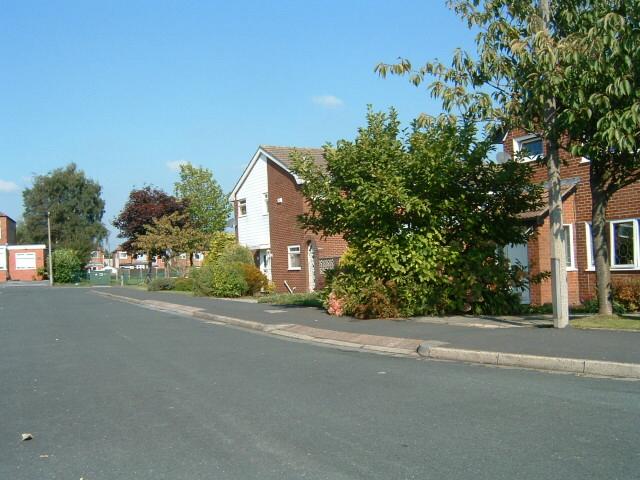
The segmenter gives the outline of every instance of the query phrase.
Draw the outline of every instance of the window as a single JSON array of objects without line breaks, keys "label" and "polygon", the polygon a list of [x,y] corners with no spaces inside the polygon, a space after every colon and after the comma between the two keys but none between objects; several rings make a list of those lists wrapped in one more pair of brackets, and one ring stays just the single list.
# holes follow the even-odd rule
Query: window
[{"label": "window", "polygon": [[246,199],[240,199],[242,200],[238,200],[238,217],[242,217],[247,215],[247,206]]},{"label": "window", "polygon": [[266,192],[263,194],[265,210],[265,215],[268,215],[269,211],[269,196],[268,192]]},{"label": "window", "polygon": [[128,255],[126,251],[119,251],[118,254],[118,258],[121,259],[127,259],[128,257]]},{"label": "window", "polygon": [[0,247],[0,270],[4,270],[8,269],[6,264],[7,258],[6,247]]},{"label": "window", "polygon": [[611,259],[611,263],[612,267],[632,268],[638,265],[638,252],[637,254],[638,247],[637,220],[625,220],[623,221],[612,221],[610,231]]},{"label": "window", "polygon": [[[609,222],[609,242],[611,269],[617,269],[640,268],[640,247],[638,225],[638,219],[632,219],[628,220],[618,220]],[[589,270],[595,269],[594,254],[594,249],[591,224],[585,222],[587,257],[587,265]]]},{"label": "window", "polygon": [[35,252],[23,252],[21,253],[15,253],[15,260],[16,270],[36,270],[36,256]]},{"label": "window", "polygon": [[288,270],[301,270],[301,253],[299,244],[294,246],[288,246]]},{"label": "window", "polygon": [[525,136],[514,139],[514,153],[521,152],[523,162],[524,161],[531,161],[536,160],[544,155],[544,146],[542,138],[532,135]]},{"label": "window", "polygon": [[574,250],[574,246],[573,225],[569,224],[563,225],[565,241],[565,245],[566,265],[567,269],[575,269]]}]

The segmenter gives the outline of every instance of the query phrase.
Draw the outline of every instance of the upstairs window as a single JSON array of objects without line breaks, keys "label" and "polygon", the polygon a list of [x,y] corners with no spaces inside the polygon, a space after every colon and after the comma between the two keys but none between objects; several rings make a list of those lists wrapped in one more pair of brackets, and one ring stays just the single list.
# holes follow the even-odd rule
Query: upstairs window
[{"label": "upstairs window", "polygon": [[126,251],[119,251],[118,254],[118,258],[121,259],[127,259],[128,257],[128,255]]},{"label": "upstairs window", "polygon": [[238,217],[242,217],[247,215],[247,204],[246,199],[241,199],[239,200],[238,201]]},{"label": "upstairs window", "polygon": [[541,158],[544,154],[544,146],[542,138],[534,135],[528,135],[514,139],[514,153],[520,153],[520,158],[524,161],[533,161]]},{"label": "upstairs window", "polygon": [[295,245],[293,246],[288,246],[288,270],[301,270],[301,251],[299,245]]}]

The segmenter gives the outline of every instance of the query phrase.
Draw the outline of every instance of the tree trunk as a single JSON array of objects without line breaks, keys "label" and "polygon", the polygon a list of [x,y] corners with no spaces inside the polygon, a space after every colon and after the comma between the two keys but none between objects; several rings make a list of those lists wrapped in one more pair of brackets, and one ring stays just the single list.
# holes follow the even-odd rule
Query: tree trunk
[{"label": "tree trunk", "polygon": [[551,272],[554,328],[567,328],[569,318],[566,264],[565,241],[562,214],[562,203],[560,173],[560,161],[558,144],[557,140],[549,140],[548,145],[549,149],[547,163],[549,190],[550,245],[551,259]]},{"label": "tree trunk", "polygon": [[607,237],[606,211],[608,203],[609,197],[603,187],[603,182],[607,180],[593,170],[593,163],[590,167],[590,186],[592,198],[592,224],[591,228],[592,232],[593,257],[596,271],[597,295],[599,307],[599,314],[609,315],[612,314],[612,297],[609,247]]}]

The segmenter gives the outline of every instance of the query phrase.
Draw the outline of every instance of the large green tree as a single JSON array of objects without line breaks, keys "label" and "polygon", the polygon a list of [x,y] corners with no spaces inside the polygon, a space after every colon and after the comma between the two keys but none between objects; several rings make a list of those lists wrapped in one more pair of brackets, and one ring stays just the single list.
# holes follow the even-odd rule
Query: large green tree
[{"label": "large green tree", "polygon": [[214,178],[211,170],[203,167],[196,167],[190,164],[180,165],[180,180],[175,183],[175,193],[178,198],[186,201],[191,224],[195,227],[208,234],[223,231],[231,213],[231,204],[219,184]]},{"label": "large green tree", "polygon": [[[321,170],[311,161],[300,158],[296,160],[294,170],[304,180],[302,191],[309,204],[309,211],[300,218],[304,226],[323,235],[342,234],[349,244],[349,270],[345,281],[332,284],[341,296],[358,298],[355,304],[375,303],[380,293],[394,299],[400,314],[412,314],[474,310],[478,312],[513,307],[514,272],[500,254],[500,246],[527,241],[528,235],[518,215],[538,205],[540,188],[528,182],[529,166],[513,161],[498,164],[486,162],[491,142],[477,140],[473,123],[435,125],[422,129],[415,128],[407,136],[401,135],[396,113],[392,110],[390,115],[369,112],[367,127],[360,129],[355,141],[340,140],[335,147],[325,146],[326,170]],[[368,316],[377,312],[360,312],[356,310],[346,312]],[[373,294],[367,299],[360,295],[369,289]]]},{"label": "large green tree", "polygon": [[569,38],[577,55],[560,60],[567,65],[561,95],[567,107],[562,117],[571,143],[568,147],[576,155],[589,158],[590,186],[592,201],[592,232],[600,314],[612,314],[610,262],[611,256],[606,218],[606,210],[612,196],[622,188],[640,180],[640,1],[636,0],[574,1],[571,9],[566,8],[560,18],[563,22],[560,28],[573,33]]},{"label": "large green tree", "polygon": [[50,215],[52,248],[68,248],[77,251],[82,259],[87,259],[90,252],[98,246],[108,233],[102,221],[105,203],[101,196],[101,186],[95,181],[87,178],[84,172],[72,163],[65,167],[56,169],[45,175],[36,176],[31,187],[23,190],[24,220],[20,229],[21,241],[28,242],[47,243],[47,211]]}]

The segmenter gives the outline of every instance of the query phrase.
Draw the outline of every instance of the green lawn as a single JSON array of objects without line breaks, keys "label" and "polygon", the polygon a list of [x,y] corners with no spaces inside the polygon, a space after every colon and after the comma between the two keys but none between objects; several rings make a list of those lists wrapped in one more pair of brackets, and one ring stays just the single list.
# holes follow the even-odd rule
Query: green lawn
[{"label": "green lawn", "polygon": [[636,330],[640,331],[640,318],[636,317],[609,315],[592,315],[594,316],[583,317],[570,320],[570,323],[572,327],[584,329],[601,329],[624,330]]},{"label": "green lawn", "polygon": [[296,293],[292,294],[273,294],[258,298],[258,303],[267,303],[277,305],[293,305],[315,307],[322,308],[322,301],[317,293]]}]

